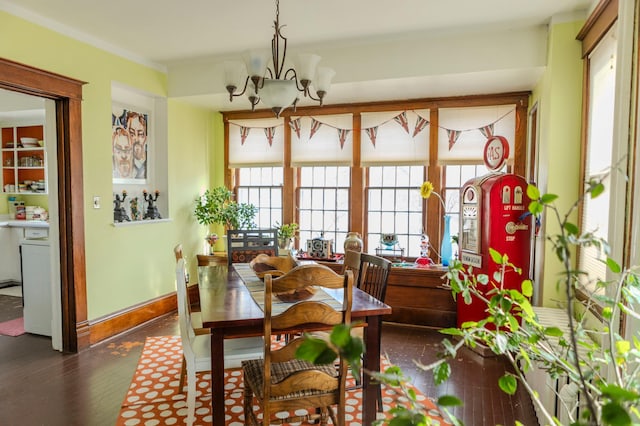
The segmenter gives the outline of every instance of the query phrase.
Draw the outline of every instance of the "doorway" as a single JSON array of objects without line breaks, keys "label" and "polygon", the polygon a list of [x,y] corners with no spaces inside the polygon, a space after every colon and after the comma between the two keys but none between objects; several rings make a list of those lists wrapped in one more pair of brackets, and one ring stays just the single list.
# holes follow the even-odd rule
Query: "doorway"
[{"label": "doorway", "polygon": [[57,244],[59,251],[62,348],[63,352],[75,352],[89,346],[89,333],[87,319],[86,278],[84,228],[84,221],[81,106],[83,82],[5,59],[0,58],[0,88],[12,91],[36,96],[54,101],[57,146],[56,151],[58,218],[59,240]]},{"label": "doorway", "polygon": [[[56,111],[55,101],[21,93],[0,89],[0,122],[2,129],[2,193],[6,196],[8,212],[0,241],[0,251],[4,254],[0,260],[0,296],[2,300],[0,316],[11,325],[22,323],[25,332],[51,337],[52,349],[62,350],[59,255],[58,232]],[[18,333],[20,327],[16,325],[12,332]],[[17,217],[25,220],[16,222]]]}]

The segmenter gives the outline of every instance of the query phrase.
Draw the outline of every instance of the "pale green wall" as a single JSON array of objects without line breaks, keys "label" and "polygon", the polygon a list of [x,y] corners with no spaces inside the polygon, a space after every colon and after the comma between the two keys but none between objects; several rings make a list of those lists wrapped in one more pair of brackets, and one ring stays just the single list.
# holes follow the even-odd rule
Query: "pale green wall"
[{"label": "pale green wall", "polygon": [[[560,212],[564,213],[577,198],[579,193],[581,108],[582,102],[582,81],[583,63],[581,59],[581,43],[575,38],[584,23],[580,21],[552,25],[549,32],[547,67],[543,78],[532,93],[531,106],[538,102],[540,152],[539,171],[540,175],[539,186],[543,192],[557,194],[559,198],[556,203]],[[556,283],[563,268],[553,252],[551,244],[545,245],[543,283],[543,306],[556,306],[556,300],[566,300],[562,291]],[[544,217],[544,224],[547,235],[557,234],[558,230],[557,222],[551,217]],[[577,218],[574,214],[574,223]]]},{"label": "pale green wall", "polygon": [[[185,253],[191,261],[191,270],[195,274],[194,257],[201,246],[204,230],[200,228],[190,214],[195,196],[209,184],[209,155],[203,155],[214,141],[213,113],[173,100],[168,101],[169,187],[169,210],[170,222],[121,227],[113,227],[110,138],[111,90],[112,80],[162,98],[167,94],[167,76],[163,73],[108,53],[0,11],[0,56],[15,61],[84,81],[82,111],[83,131],[84,200],[87,279],[88,319],[92,320],[149,300],[175,290],[173,246],[180,241],[184,244]],[[102,197],[102,209],[92,208],[93,195]]]},{"label": "pale green wall", "polygon": [[[219,186],[224,185],[224,178],[225,174],[224,163],[224,127],[222,114],[218,113],[215,113],[213,122],[214,134],[214,139],[220,143],[215,144],[209,153],[209,159],[212,166],[210,176],[210,187],[213,188]],[[220,236],[224,235],[225,231],[224,227],[220,225],[212,225],[209,230],[216,233]],[[214,250],[219,251],[225,251],[226,249],[224,245],[226,243],[226,239],[220,238],[214,247]]]}]

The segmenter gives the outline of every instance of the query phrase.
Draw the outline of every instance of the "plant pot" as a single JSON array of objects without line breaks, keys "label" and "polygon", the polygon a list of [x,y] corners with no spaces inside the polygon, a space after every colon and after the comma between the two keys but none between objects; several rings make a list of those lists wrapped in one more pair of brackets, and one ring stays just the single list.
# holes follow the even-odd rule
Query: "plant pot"
[{"label": "plant pot", "polygon": [[293,243],[293,239],[291,238],[278,238],[278,246],[279,250],[291,250]]}]

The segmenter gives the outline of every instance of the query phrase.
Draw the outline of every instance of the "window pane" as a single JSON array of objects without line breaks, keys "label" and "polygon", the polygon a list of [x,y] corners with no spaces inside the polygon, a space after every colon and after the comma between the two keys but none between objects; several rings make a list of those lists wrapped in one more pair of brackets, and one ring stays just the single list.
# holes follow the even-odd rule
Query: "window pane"
[{"label": "window pane", "polygon": [[381,210],[381,192],[378,190],[369,190],[368,195],[368,201],[369,211],[377,211]]},{"label": "window pane", "polygon": [[372,187],[377,187],[382,186],[382,173],[383,167],[371,167],[367,170],[369,170],[369,185]]}]

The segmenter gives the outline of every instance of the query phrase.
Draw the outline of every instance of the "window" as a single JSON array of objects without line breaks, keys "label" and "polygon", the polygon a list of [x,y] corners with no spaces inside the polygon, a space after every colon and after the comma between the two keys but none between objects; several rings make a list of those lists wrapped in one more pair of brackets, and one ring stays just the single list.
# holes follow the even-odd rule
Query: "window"
[{"label": "window", "polygon": [[[444,201],[447,214],[451,216],[450,228],[450,232],[453,237],[459,235],[460,215],[460,190],[468,180],[491,173],[484,165],[477,165],[449,165],[445,167]],[[454,243],[453,250],[454,254],[458,252],[457,244]]]},{"label": "window", "polygon": [[425,168],[421,166],[374,166],[368,168],[367,207],[367,231],[368,243],[367,252],[376,254],[376,248],[382,248],[379,242],[382,233],[396,233],[399,242],[398,246],[404,249],[404,256],[417,257],[420,253],[419,245],[423,232],[423,202],[419,192],[419,188],[425,178]]},{"label": "window", "polygon": [[[374,254],[380,246],[381,234],[394,233],[399,236],[399,246],[408,258],[419,256],[420,239],[424,233],[431,238],[431,258],[437,260],[443,223],[439,218],[444,212],[433,202],[424,202],[419,193],[419,186],[433,173],[438,193],[446,198],[446,212],[453,215],[451,233],[458,234],[458,188],[472,177],[486,173],[482,163],[482,149],[489,134],[505,136],[510,144],[509,168],[525,170],[525,136],[523,132],[516,133],[516,123],[527,123],[526,109],[515,106],[527,104],[528,94],[476,95],[470,107],[467,99],[449,98],[445,107],[435,108],[433,101],[394,102],[378,106],[367,104],[353,104],[335,109],[309,107],[296,111],[285,111],[280,119],[255,117],[255,113],[247,112],[222,113],[228,132],[228,166],[234,174],[239,201],[250,201],[260,208],[258,222],[261,227],[271,226],[283,216],[299,223],[298,249],[306,249],[306,241],[321,236],[334,241],[334,251],[342,253],[344,240],[349,231],[358,232],[363,236],[366,251]],[[400,253],[387,253],[390,257],[398,258]],[[282,176],[291,177],[283,183]]]},{"label": "window", "polygon": [[250,203],[258,207],[258,213],[256,219],[257,227],[265,229],[272,228],[276,222],[282,223],[282,203],[283,173],[282,167],[253,167],[239,169],[239,185],[237,186],[238,202],[243,203]]},{"label": "window", "polygon": [[299,208],[299,233],[302,249],[306,249],[306,240],[318,237],[322,234],[327,239],[334,239],[334,251],[341,252],[348,229],[349,223],[349,206],[350,168],[345,166],[314,166],[312,167],[300,167]]},{"label": "window", "polygon": [[[587,122],[587,133],[584,184],[593,179],[599,180],[606,176],[612,165],[614,115],[615,97],[615,73],[617,42],[615,36],[616,26],[614,25],[588,56],[589,94],[589,100]],[[586,196],[583,206],[581,222],[583,231],[593,231],[596,236],[610,240],[608,235],[610,215],[609,203],[611,194],[609,176],[604,182],[606,191],[595,199]],[[594,279],[606,280],[606,268],[603,262],[604,254],[594,247],[581,249],[579,259],[579,268],[587,273],[592,280],[583,283],[588,291],[594,291],[596,283]]]}]

